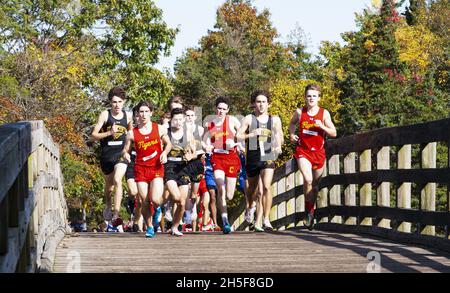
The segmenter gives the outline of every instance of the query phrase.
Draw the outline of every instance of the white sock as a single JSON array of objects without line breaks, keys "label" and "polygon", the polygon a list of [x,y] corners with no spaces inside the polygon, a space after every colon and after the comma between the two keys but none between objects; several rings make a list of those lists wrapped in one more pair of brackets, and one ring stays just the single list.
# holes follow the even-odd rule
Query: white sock
[{"label": "white sock", "polygon": [[223,213],[221,214],[222,220],[222,221],[224,225],[229,224],[228,219],[228,215],[227,213]]},{"label": "white sock", "polygon": [[271,224],[268,218],[265,218],[264,221],[264,225],[267,226],[271,226]]}]

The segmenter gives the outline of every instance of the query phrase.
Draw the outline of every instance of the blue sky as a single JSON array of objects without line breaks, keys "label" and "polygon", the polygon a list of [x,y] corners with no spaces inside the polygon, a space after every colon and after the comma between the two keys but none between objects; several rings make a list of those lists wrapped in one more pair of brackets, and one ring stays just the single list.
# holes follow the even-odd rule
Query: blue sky
[{"label": "blue sky", "polygon": [[[355,18],[355,13],[360,13],[365,8],[371,5],[372,0],[254,0],[253,4],[261,11],[265,8],[269,9],[273,26],[277,29],[280,35],[279,40],[286,43],[288,35],[297,27],[302,28],[307,38],[310,52],[317,53],[320,46],[320,42],[325,40],[343,42],[339,34],[356,29]],[[171,48],[171,57],[161,57],[160,62],[155,66],[159,69],[167,68],[171,71],[176,60],[187,48],[197,46],[199,39],[206,34],[208,29],[213,29],[217,8],[226,0],[155,0],[156,5],[163,10],[163,18],[170,28],[178,27],[180,31],[177,35],[174,47]]]}]

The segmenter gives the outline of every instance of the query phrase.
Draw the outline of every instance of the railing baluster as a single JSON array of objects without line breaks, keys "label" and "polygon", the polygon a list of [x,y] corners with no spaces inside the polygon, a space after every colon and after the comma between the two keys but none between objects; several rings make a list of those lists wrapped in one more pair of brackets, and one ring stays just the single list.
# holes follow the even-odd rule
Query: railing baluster
[{"label": "railing baluster", "polygon": [[[390,182],[381,182],[377,188],[377,206],[381,206],[388,207],[390,206]],[[377,170],[389,170],[390,166],[390,149],[388,146],[384,146],[378,151],[377,156]],[[381,219],[377,226],[385,228],[390,228],[390,219]]]},{"label": "railing baluster", "polygon": [[[351,184],[347,185],[344,192],[345,194],[345,206],[356,206],[356,188],[355,184]],[[344,173],[347,174],[352,174],[356,172],[356,168],[355,163],[356,153],[353,152],[344,157]],[[345,222],[346,225],[356,225],[356,218],[354,217],[349,217]]]},{"label": "railing baluster", "polygon": [[[270,217],[270,221],[273,221],[284,217],[285,215],[285,208],[286,204],[287,203],[283,202],[278,205],[274,205],[271,210]],[[284,193],[286,188],[286,177],[283,177],[278,183],[277,190],[278,188],[277,193],[280,194]],[[285,226],[282,226],[278,229],[284,230]]]},{"label": "railing baluster", "polygon": [[[435,211],[436,202],[436,183],[430,182],[424,186],[421,192],[421,209],[428,211]],[[438,145],[434,142],[426,145],[422,152],[422,168],[436,168],[436,146]],[[435,226],[427,225],[429,226],[425,226],[421,232],[422,234],[431,235],[435,236]]]},{"label": "railing baluster", "polygon": [[[327,207],[329,199],[328,198],[328,188],[322,188],[318,193],[317,204],[316,208],[320,208]],[[327,164],[324,164],[323,173],[322,177],[323,177],[327,176],[328,172],[328,169]],[[329,221],[329,217],[322,217],[324,218],[320,219],[319,223],[326,223]]]},{"label": "railing baluster", "polygon": [[[372,206],[372,187],[371,183],[364,183],[360,189],[360,206]],[[371,171],[371,149],[363,151],[360,155],[360,160],[359,171],[362,172],[366,172]],[[371,226],[372,224],[372,219],[370,218],[365,218],[361,219],[360,225],[364,225]]]},{"label": "railing baluster", "polygon": [[[330,203],[330,205],[341,205],[341,194],[340,185],[333,185],[329,191]],[[339,155],[334,155],[330,158],[329,163],[329,175],[338,175],[340,172],[339,168],[340,166]],[[342,217],[340,216],[334,216],[330,221],[330,222],[335,223],[342,223]]]},{"label": "railing baluster", "polygon": [[[303,193],[303,189],[301,189],[299,194],[296,196],[295,201],[295,212],[297,213],[306,211],[305,210],[305,197]],[[300,171],[295,172],[295,186],[302,186],[303,184],[303,176],[302,176]],[[297,219],[295,226],[301,226],[304,224],[303,223],[302,219]]]},{"label": "railing baluster", "polygon": [[[286,217],[295,213],[295,197],[289,199],[286,204]],[[286,182],[286,191],[293,190],[291,189],[295,188],[295,173],[290,173],[292,174],[288,175]],[[286,228],[290,228],[294,227],[295,223],[296,222],[293,222],[289,224],[288,225]]]},{"label": "railing baluster", "polygon": [[[411,209],[411,182],[402,182],[398,190],[398,198],[397,200],[399,208],[404,208]],[[398,169],[411,169],[411,145],[405,145],[398,151]],[[411,233],[411,222],[403,222],[398,226],[398,231],[404,232]]]}]

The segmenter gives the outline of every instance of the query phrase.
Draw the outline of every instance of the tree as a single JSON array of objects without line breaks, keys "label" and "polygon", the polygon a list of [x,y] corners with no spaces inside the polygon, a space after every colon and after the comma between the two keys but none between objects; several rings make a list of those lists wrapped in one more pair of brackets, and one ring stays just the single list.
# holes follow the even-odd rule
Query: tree
[{"label": "tree", "polygon": [[[361,131],[391,126],[401,125],[445,117],[444,106],[444,99],[435,92],[430,77],[423,78],[424,82],[417,83],[417,71],[413,71],[420,59],[405,58],[413,49],[410,45],[415,42],[422,48],[434,42],[435,38],[431,37],[427,40],[413,40],[420,32],[416,29],[414,34],[409,34],[405,32],[406,21],[397,13],[398,4],[391,0],[385,0],[375,12],[366,9],[363,14],[357,16],[358,31],[343,34],[343,38],[348,43],[343,46],[337,44],[325,43],[320,50],[326,60],[324,72],[333,78],[337,86],[341,91],[340,99],[342,106],[339,111],[341,121],[340,132],[344,134],[350,134]],[[426,36],[423,30],[419,37]],[[430,74],[430,70],[426,69],[426,75]]]},{"label": "tree", "polygon": [[426,1],[424,0],[409,0],[410,4],[406,9],[406,10],[404,14],[406,18],[408,25],[415,25],[419,22],[419,18],[424,15],[423,14],[426,8]]},{"label": "tree", "polygon": [[175,36],[179,29],[169,29],[162,19],[162,11],[156,6],[152,0],[128,1],[102,0],[100,6],[96,29],[102,32],[102,37],[99,41],[100,65],[90,75],[90,86],[103,85],[102,91],[109,88],[113,85],[122,85],[127,91],[128,95],[132,102],[137,102],[142,100],[151,99],[157,107],[161,104],[170,96],[172,89],[166,77],[158,70],[153,67],[159,60],[160,54],[168,54],[170,49],[173,45]]},{"label": "tree", "polygon": [[277,34],[270,21],[270,14],[268,10],[259,11],[247,0],[228,0],[218,9],[214,30],[209,31],[207,35],[200,40],[198,48],[189,48],[183,56],[177,60],[175,67],[175,92],[185,97],[189,103],[201,106],[207,106],[210,99],[220,95],[231,96],[234,107],[241,110],[247,107],[250,93],[257,88],[266,88],[270,80],[278,75],[284,67],[286,52],[282,45],[274,41]]},{"label": "tree", "polygon": [[0,4],[0,118],[3,123],[14,122],[18,120],[44,120],[46,125],[55,141],[60,144],[62,169],[65,181],[65,194],[67,198],[76,198],[90,205],[98,204],[103,195],[103,189],[100,183],[103,179],[96,162],[95,150],[88,142],[89,133],[109,89],[116,84],[124,86],[131,95],[132,101],[143,99],[152,99],[157,104],[171,93],[168,81],[163,74],[152,67],[157,62],[160,53],[167,53],[172,44],[176,30],[169,29],[161,19],[161,12],[152,1],[64,0],[41,1],[37,0],[23,1],[9,0]]}]

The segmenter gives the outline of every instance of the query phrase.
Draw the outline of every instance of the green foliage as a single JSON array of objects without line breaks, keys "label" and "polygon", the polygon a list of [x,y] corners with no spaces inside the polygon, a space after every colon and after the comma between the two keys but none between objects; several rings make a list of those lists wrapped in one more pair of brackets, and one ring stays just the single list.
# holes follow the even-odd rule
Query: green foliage
[{"label": "green foliage", "polygon": [[[343,34],[343,38],[348,43],[342,47],[336,44],[327,43],[322,47],[321,52],[328,61],[325,68],[333,77],[335,84],[341,91],[340,100],[342,104],[339,113],[341,121],[341,134],[350,134],[361,131],[391,126],[402,125],[441,118],[448,116],[448,98],[445,93],[435,90],[433,71],[428,70],[426,75],[419,78],[411,63],[399,54],[403,53],[396,38],[397,31],[403,27],[403,21],[397,11],[397,7],[393,0],[384,0],[378,13],[373,13],[367,10],[356,18],[361,30]],[[413,40],[402,40],[406,43]]]},{"label": "green foliage", "polygon": [[152,99],[156,105],[160,104],[170,95],[171,87],[166,77],[152,66],[158,62],[160,53],[167,54],[172,45],[177,30],[171,29],[162,21],[162,13],[152,1],[78,0],[45,1],[39,0],[20,1],[10,0],[0,2],[0,120],[2,124],[19,120],[44,120],[53,138],[61,147],[61,162],[65,183],[65,193],[75,209],[79,209],[81,205],[87,205],[89,218],[97,218],[101,213],[99,198],[103,197],[103,179],[95,159],[94,150],[87,145],[91,126],[97,118],[107,93],[112,86],[119,85],[125,87],[132,103],[144,99]]},{"label": "green foliage", "polygon": [[209,31],[207,35],[200,40],[198,48],[189,48],[184,56],[178,59],[175,68],[175,78],[174,82],[175,92],[185,97],[188,102],[203,107],[208,106],[210,100],[220,95],[231,96],[234,109],[242,110],[248,108],[248,98],[251,92],[258,88],[266,88],[270,80],[279,75],[285,61],[285,51],[281,44],[274,42],[277,32],[270,22],[270,13],[266,10],[260,12],[248,1],[227,1],[218,9],[214,30]]}]

